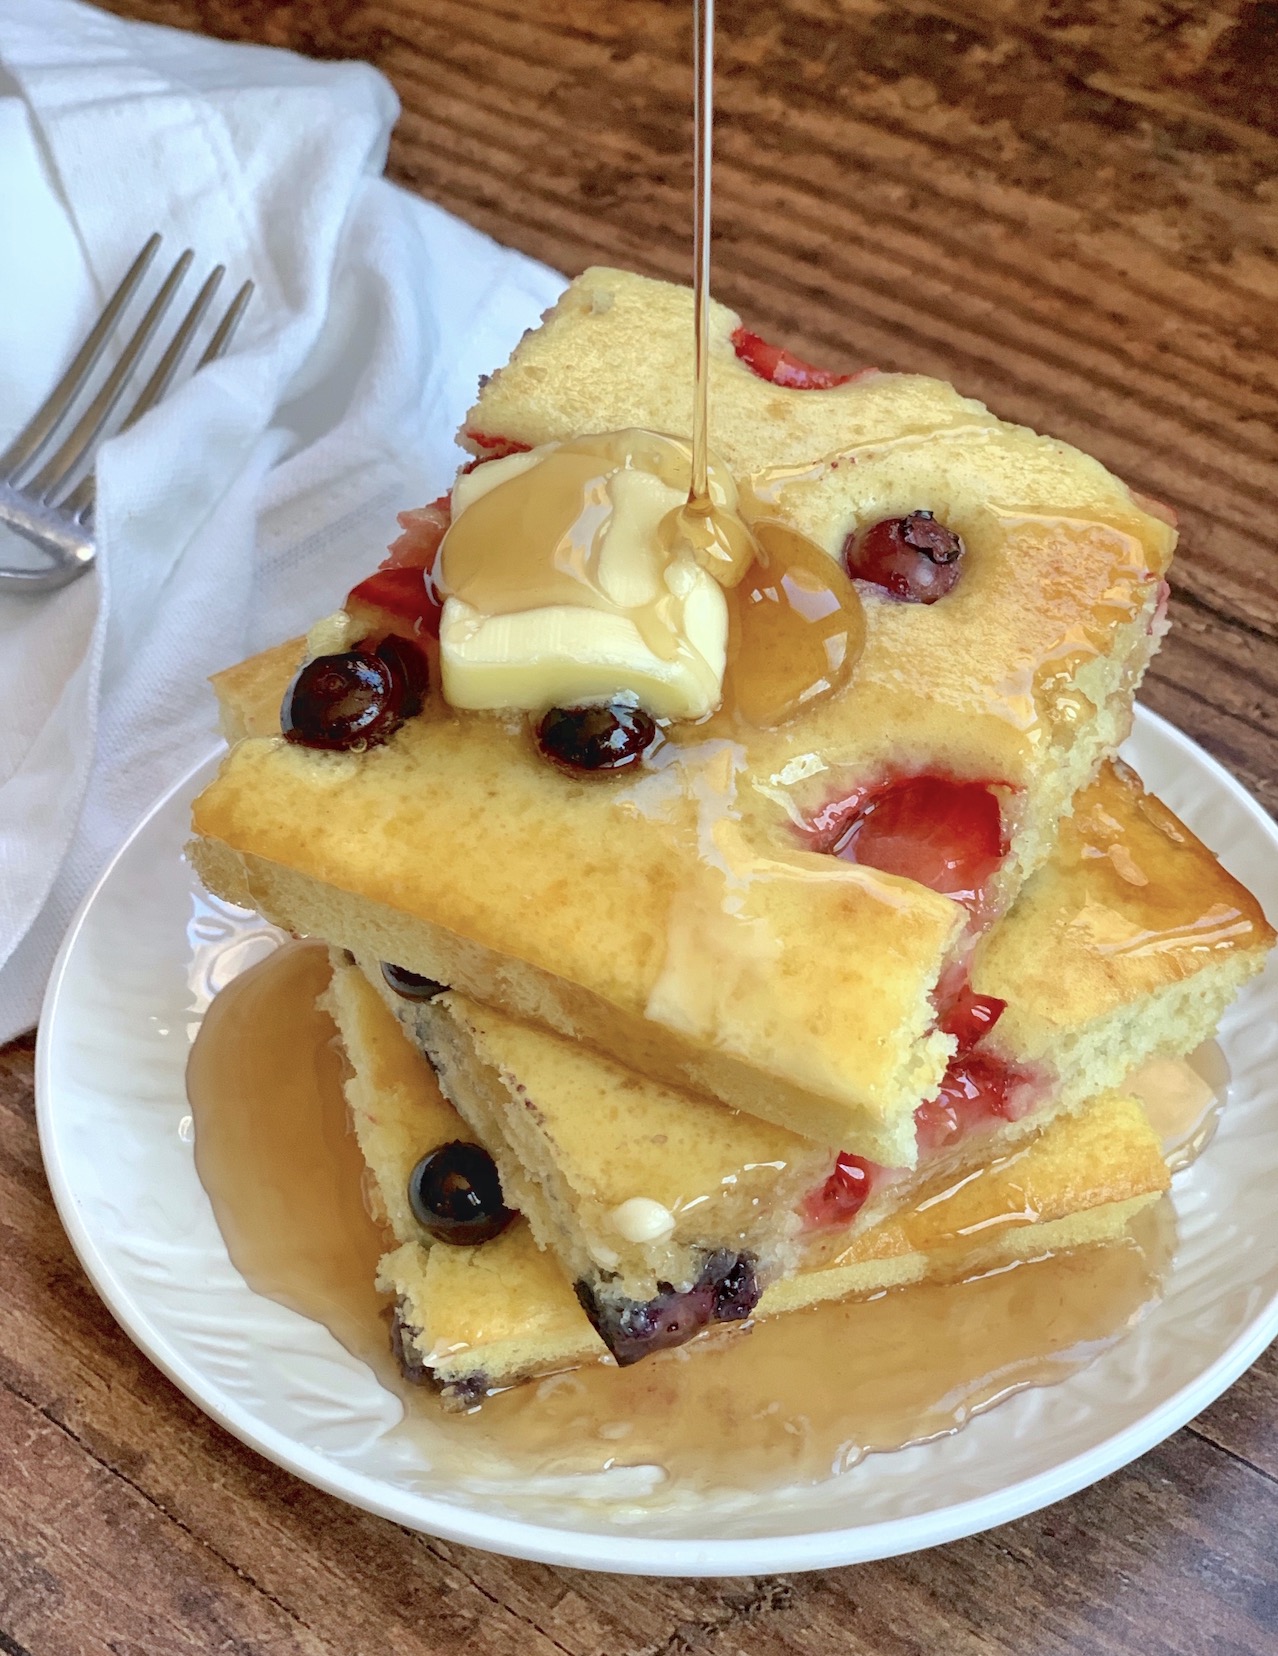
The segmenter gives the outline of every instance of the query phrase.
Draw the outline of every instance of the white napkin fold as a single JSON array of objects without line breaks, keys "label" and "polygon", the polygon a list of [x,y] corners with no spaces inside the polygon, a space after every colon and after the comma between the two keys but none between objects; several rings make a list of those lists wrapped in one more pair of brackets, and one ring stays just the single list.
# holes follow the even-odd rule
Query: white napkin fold
[{"label": "white napkin fold", "polygon": [[[0,450],[28,419],[151,230],[166,238],[157,269],[190,244],[197,258],[162,335],[165,339],[214,262],[229,267],[214,315],[247,276],[258,288],[230,356],[185,383],[126,435],[108,442],[98,459],[97,570],[56,596],[0,598],[0,1042],[34,1022],[51,962],[74,907],[133,823],[217,738],[208,673],[305,627],[379,560],[399,510],[438,495],[456,468],[453,436],[482,372],[500,362],[563,286],[560,278],[380,177],[397,103],[386,81],[366,64],[324,63],[118,20],[72,0],[0,0]],[[31,557],[21,541],[2,540],[4,561]]]}]

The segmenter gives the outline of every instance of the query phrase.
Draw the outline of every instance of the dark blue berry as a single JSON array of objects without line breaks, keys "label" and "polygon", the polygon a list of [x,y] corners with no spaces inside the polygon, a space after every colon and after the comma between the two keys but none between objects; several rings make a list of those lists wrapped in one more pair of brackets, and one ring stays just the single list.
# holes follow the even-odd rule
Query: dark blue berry
[{"label": "dark blue berry", "polygon": [[560,768],[572,772],[614,772],[635,765],[657,737],[655,721],[642,709],[623,704],[612,705],[553,709],[544,716],[537,728],[537,743],[543,755]]},{"label": "dark blue berry", "polygon": [[426,1154],[414,1167],[408,1179],[408,1197],[413,1212],[419,1223],[435,1240],[456,1245],[476,1245],[492,1239],[508,1226],[515,1215],[505,1205],[496,1166],[487,1151],[471,1142],[451,1141]]}]

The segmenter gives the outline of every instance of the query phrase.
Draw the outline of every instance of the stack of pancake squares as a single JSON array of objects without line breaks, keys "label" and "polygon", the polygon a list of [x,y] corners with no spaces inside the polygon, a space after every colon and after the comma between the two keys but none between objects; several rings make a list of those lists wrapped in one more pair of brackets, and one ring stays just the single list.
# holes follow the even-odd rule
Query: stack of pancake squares
[{"label": "stack of pancake squares", "polygon": [[[422,614],[394,594],[431,587],[428,559],[460,497],[406,518],[405,548],[312,634],[225,671],[215,682],[231,751],[194,808],[193,864],[212,891],[332,950],[330,1009],[349,1057],[348,1103],[388,1246],[379,1270],[403,1367],[460,1407],[537,1376],[607,1359],[625,1365],[700,1336],[832,1300],[1117,1240],[1170,1186],[1162,1142],[1125,1080],[1152,1059],[1184,1057],[1205,1041],[1274,940],[1258,904],[1115,754],[1131,728],[1133,695],[1164,630],[1171,517],[1069,445],[1003,422],[941,381],[905,374],[821,375],[775,350],[765,378],[738,317],[716,304],[711,319],[710,448],[753,507],[839,560],[867,525],[935,521],[962,541],[961,575],[944,597],[922,603],[858,578],[866,640],[847,682],[767,729],[724,713],[615,774],[578,774],[546,761],[528,714],[450,706]],[[585,272],[485,385],[463,428],[463,488],[589,433],[691,433],[691,294],[685,289],[602,268]],[[332,640],[366,651],[395,633],[423,646],[430,679],[385,739],[324,751],[280,734],[298,667]]]}]

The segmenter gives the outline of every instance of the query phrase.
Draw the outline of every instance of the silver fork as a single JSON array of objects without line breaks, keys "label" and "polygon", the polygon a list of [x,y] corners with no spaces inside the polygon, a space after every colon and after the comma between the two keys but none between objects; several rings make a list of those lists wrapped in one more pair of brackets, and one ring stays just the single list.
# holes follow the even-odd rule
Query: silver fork
[{"label": "silver fork", "polygon": [[[161,245],[160,234],[151,235],[49,397],[0,457],[0,521],[40,548],[48,561],[39,568],[0,567],[0,592],[44,593],[63,587],[92,566],[96,553],[93,529],[95,482],[92,467],[69,489],[74,474],[93,456],[95,445],[135,375],[140,361],[195,256],[189,248],[180,255],[103,383],[52,455],[34,470],[61,430]],[[226,271],[220,264],[210,274],[118,430],[127,430],[164,395]],[[196,365],[196,371],[225,353],[255,287],[247,280],[234,296]]]}]

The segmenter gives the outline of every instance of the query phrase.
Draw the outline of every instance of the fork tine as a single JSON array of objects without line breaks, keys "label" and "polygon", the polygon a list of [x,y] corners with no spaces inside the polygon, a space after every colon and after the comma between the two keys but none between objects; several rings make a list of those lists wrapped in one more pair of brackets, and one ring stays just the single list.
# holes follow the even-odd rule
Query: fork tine
[{"label": "fork tine", "polygon": [[84,525],[88,523],[96,496],[96,485],[95,472],[90,469],[58,508],[59,513],[65,516],[75,524]]},{"label": "fork tine", "polygon": [[148,240],[103,310],[69,367],[37,412],[0,457],[0,480],[8,480],[16,470],[32,461],[50,437],[96,364],[121,314],[137,289],[161,244],[161,236],[155,232]]},{"label": "fork tine", "polygon": [[[125,431],[162,395],[195,328],[221,280],[226,267],[219,265],[210,275],[160,364],[120,429]],[[251,280],[245,282],[237,292],[200,359],[195,372],[224,353],[256,287]],[[59,510],[76,523],[87,523],[91,517],[96,495],[96,475],[91,469],[60,505]],[[164,381],[157,385],[163,371]]]},{"label": "fork tine", "polygon": [[228,348],[255,289],[253,280],[246,280],[237,292],[209,342],[197,365],[197,371],[222,356]]},{"label": "fork tine", "polygon": [[23,486],[25,492],[47,502],[81,460],[101,430],[126,387],[130,374],[162,318],[193,259],[193,251],[188,248],[180,256],[107,379],[66,440],[36,476]]},{"label": "fork tine", "polygon": [[163,396],[196,330],[215,294],[225,273],[225,267],[219,264],[209,275],[143,390],[119,430],[127,430]]},{"label": "fork tine", "polygon": [[[163,396],[177,368],[225,273],[225,266],[217,265],[207,278],[144,388],[119,427],[119,432],[127,431]],[[92,504],[95,494],[94,474],[90,469],[58,508],[75,521],[80,521],[85,509]]]}]

